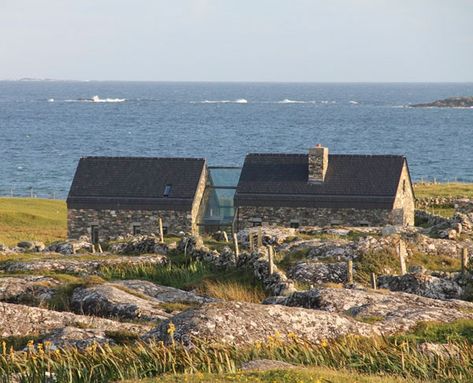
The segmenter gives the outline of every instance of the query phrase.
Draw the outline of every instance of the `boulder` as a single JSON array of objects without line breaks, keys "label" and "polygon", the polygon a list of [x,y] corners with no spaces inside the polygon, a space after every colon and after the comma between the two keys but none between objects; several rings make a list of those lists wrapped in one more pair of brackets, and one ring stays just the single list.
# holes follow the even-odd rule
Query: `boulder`
[{"label": "boulder", "polygon": [[160,302],[147,296],[139,294],[130,289],[109,283],[105,284],[88,287],[79,287],[74,290],[71,300],[71,307],[75,312],[105,317],[133,320],[141,319],[147,321],[154,321],[161,320],[171,317],[160,305]]},{"label": "boulder", "polygon": [[461,299],[464,293],[463,289],[457,282],[456,278],[442,278],[422,273],[411,273],[400,276],[396,275],[383,275],[378,277],[378,287],[388,289],[392,291],[400,291],[435,299]]},{"label": "boulder", "polygon": [[50,342],[52,345],[51,349],[74,347],[79,349],[83,349],[91,346],[95,344],[99,344],[101,345],[108,344],[112,345],[115,344],[114,340],[109,337],[104,329],[89,328],[85,329],[71,326],[67,326],[55,330],[48,334],[43,338],[43,342]]},{"label": "boulder", "polygon": [[115,242],[110,243],[108,249],[110,252],[118,254],[167,254],[168,248],[166,244],[160,242],[159,238],[154,235],[140,235],[138,236],[130,236],[126,237],[123,241]]},{"label": "boulder", "polygon": [[1,243],[0,244],[0,253],[5,253],[9,251],[9,249],[5,244]]},{"label": "boulder", "polygon": [[92,252],[92,243],[90,242],[88,237],[84,236],[77,240],[71,240],[56,242],[48,246],[44,251],[50,252],[54,252],[59,253],[65,255],[71,255],[81,251]]},{"label": "boulder", "polygon": [[252,235],[256,237],[260,229],[262,233],[262,245],[279,245],[283,243],[290,238],[296,236],[296,229],[292,228],[279,227],[275,227],[261,226],[263,227],[258,227],[241,230],[237,235],[238,241],[244,246],[249,246],[249,236]]},{"label": "boulder", "polygon": [[140,324],[119,322],[111,320],[88,316],[79,315],[67,312],[59,312],[40,308],[8,303],[0,303],[0,337],[23,337],[31,335],[46,335],[54,331],[68,326],[85,329],[100,329],[110,331],[127,331],[138,335],[143,334],[151,327]]},{"label": "boulder", "polygon": [[51,277],[39,276],[22,276],[20,275],[16,277],[0,277],[0,301],[38,305],[51,299],[54,294],[56,288],[62,284],[59,281]]},{"label": "boulder", "polygon": [[88,274],[96,272],[102,267],[111,267],[121,265],[127,265],[131,266],[138,265],[148,265],[163,264],[167,263],[167,257],[163,255],[133,256],[108,257],[104,255],[97,255],[97,259],[91,261],[90,258],[79,255],[74,255],[66,258],[44,259],[25,261],[7,261],[0,263],[0,270],[10,273],[21,272],[27,272],[50,271],[74,274]]},{"label": "boulder", "polygon": [[374,334],[371,326],[337,314],[314,310],[276,305],[263,305],[239,302],[218,302],[206,304],[198,308],[185,311],[163,322],[143,337],[147,340],[151,339],[164,341],[169,343],[172,335],[176,341],[191,344],[194,338],[215,342],[239,345],[251,344],[257,342],[266,342],[270,337],[283,339],[296,335],[309,341],[315,342],[348,334],[356,334],[366,336]]},{"label": "boulder", "polygon": [[299,262],[288,270],[287,276],[296,281],[312,284],[320,284],[329,282],[334,283],[343,283],[346,281],[347,271],[347,266],[346,262],[325,263],[314,261],[309,261],[305,262]]},{"label": "boulder", "polygon": [[327,311],[332,313],[345,314],[361,321],[369,320],[373,322],[373,331],[389,334],[394,332],[407,330],[414,327],[421,321],[428,321],[449,322],[464,318],[473,319],[473,303],[455,300],[443,301],[400,292],[392,292],[384,290],[365,290],[326,288],[321,287],[301,292],[297,292],[284,299],[279,299],[278,303],[293,307],[301,307]]},{"label": "boulder", "polygon": [[151,297],[162,303],[168,302],[175,303],[204,304],[203,303],[216,301],[215,299],[201,296],[191,292],[167,286],[158,285],[148,281],[136,280],[124,280],[120,281],[115,281],[114,284],[119,286],[123,286],[146,296]]},{"label": "boulder", "polygon": [[43,242],[37,241],[22,241],[17,244],[18,248],[25,252],[40,252],[44,250],[45,246]]}]

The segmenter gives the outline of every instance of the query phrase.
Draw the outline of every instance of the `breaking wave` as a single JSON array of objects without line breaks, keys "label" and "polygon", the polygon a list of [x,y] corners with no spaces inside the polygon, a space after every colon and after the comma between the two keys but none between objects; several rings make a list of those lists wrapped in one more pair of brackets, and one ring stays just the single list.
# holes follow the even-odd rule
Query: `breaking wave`
[{"label": "breaking wave", "polygon": [[66,102],[75,102],[94,103],[119,103],[124,102],[127,100],[124,98],[107,98],[103,99],[96,95],[89,99],[83,99],[83,98],[68,100],[63,100]]},{"label": "breaking wave", "polygon": [[349,103],[354,105],[358,105],[359,103],[356,101],[350,100]]},{"label": "breaking wave", "polygon": [[277,101],[276,103],[281,104],[314,104],[317,102],[315,101],[309,101],[297,100],[285,99],[281,101]]},{"label": "breaking wave", "polygon": [[229,104],[227,103],[234,104],[247,104],[248,102],[248,100],[241,98],[242,99],[230,100],[206,100],[198,102],[198,103],[209,104]]}]

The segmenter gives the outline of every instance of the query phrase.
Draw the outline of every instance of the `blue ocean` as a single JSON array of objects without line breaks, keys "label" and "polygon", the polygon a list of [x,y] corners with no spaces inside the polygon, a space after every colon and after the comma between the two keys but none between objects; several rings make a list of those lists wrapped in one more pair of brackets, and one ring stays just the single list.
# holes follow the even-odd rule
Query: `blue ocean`
[{"label": "blue ocean", "polygon": [[206,157],[210,165],[241,165],[247,152],[283,152],[304,153],[314,144],[321,143],[335,153],[402,154],[407,156],[413,178],[417,180],[460,181],[473,181],[473,109],[411,108],[410,104],[426,102],[453,96],[473,96],[473,83],[417,84],[243,83],[95,82],[37,81],[2,81],[0,85],[0,195],[35,195],[39,197],[65,198],[79,158],[85,156],[175,156]]}]

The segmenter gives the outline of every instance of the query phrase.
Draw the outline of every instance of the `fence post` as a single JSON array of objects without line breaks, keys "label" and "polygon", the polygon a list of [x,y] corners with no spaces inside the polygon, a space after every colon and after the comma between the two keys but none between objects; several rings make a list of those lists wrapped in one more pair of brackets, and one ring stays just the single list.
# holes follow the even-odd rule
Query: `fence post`
[{"label": "fence post", "polygon": [[406,264],[405,260],[406,252],[406,247],[404,242],[401,238],[400,240],[397,248],[397,252],[399,257],[400,263],[401,275],[405,275],[406,273]]},{"label": "fence post", "polygon": [[262,228],[260,225],[258,228],[257,246],[258,248],[262,247],[263,243],[262,238]]},{"label": "fence post", "polygon": [[252,251],[254,250],[254,237],[252,232],[250,230],[248,233],[249,246],[249,250]]},{"label": "fence post", "polygon": [[372,272],[370,276],[371,288],[375,290],[377,289],[377,281],[376,274]]},{"label": "fence post", "polygon": [[162,218],[160,217],[158,221],[159,221],[159,230],[160,242],[163,243],[164,243],[164,239],[163,226]]},{"label": "fence post", "polygon": [[223,231],[223,236],[226,243],[230,242],[229,241],[228,236],[226,232],[227,231]]},{"label": "fence post", "polygon": [[272,275],[274,271],[274,262],[273,264],[274,256],[274,251],[273,246],[268,245],[267,247],[268,253],[268,269],[269,275]]},{"label": "fence post", "polygon": [[469,259],[468,253],[468,249],[465,247],[466,248],[462,248],[461,261],[461,270],[462,274],[465,274],[467,272],[467,268]]},{"label": "fence post", "polygon": [[239,257],[239,250],[237,234],[235,232],[233,235],[233,239],[235,254],[237,261]]},{"label": "fence post", "polygon": [[349,284],[353,284],[353,260],[351,259],[350,258],[347,262],[347,273],[346,282]]}]

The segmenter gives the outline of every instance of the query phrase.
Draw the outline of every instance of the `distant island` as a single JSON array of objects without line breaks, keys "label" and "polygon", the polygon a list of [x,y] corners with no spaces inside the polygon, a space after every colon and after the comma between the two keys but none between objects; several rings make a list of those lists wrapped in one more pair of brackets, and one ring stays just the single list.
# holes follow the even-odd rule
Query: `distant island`
[{"label": "distant island", "polygon": [[451,97],[446,99],[438,100],[428,103],[410,105],[413,107],[444,107],[459,108],[457,107],[469,108],[473,107],[473,97]]}]

